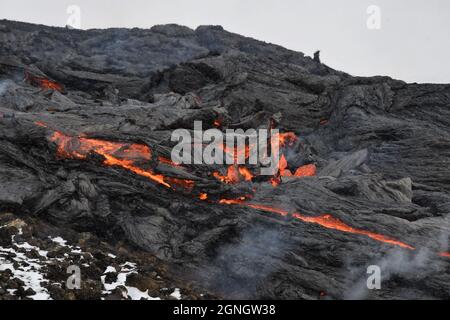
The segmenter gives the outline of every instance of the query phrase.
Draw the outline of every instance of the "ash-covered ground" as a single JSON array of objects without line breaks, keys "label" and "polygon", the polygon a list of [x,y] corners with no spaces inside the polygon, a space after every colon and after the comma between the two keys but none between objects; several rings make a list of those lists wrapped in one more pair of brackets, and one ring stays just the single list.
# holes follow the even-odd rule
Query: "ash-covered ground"
[{"label": "ash-covered ground", "polygon": [[[305,55],[228,32],[217,26],[202,26],[195,30],[175,25],[156,26],[150,29],[69,30],[2,20],[0,30],[0,299],[200,299],[205,298],[264,299],[450,299],[450,85],[412,84],[382,76],[366,78],[355,77],[333,69]],[[258,168],[250,166],[176,165],[170,161],[173,129],[194,129],[194,121],[202,121],[204,129],[277,128],[287,140],[282,149],[284,160],[275,177],[257,176]],[[66,289],[67,268],[73,264],[81,267],[81,290]],[[368,267],[374,265],[381,268],[381,289],[367,289]]]}]

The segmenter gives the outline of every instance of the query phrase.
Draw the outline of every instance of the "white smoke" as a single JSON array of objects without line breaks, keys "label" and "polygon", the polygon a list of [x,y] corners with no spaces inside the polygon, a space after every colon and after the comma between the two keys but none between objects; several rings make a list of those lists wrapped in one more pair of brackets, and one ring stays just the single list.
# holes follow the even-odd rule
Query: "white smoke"
[{"label": "white smoke", "polygon": [[217,291],[229,296],[239,299],[250,297],[257,292],[259,287],[269,280],[271,273],[277,270],[278,263],[278,259],[282,259],[287,245],[281,241],[280,233],[275,230],[267,229],[263,227],[254,227],[243,234],[235,243],[224,246],[219,250],[213,263],[214,277],[205,279],[204,276],[209,273],[202,269],[201,279],[208,282],[208,286]]},{"label": "white smoke", "polygon": [[[381,270],[381,290],[383,290],[383,284],[386,284],[393,276],[400,276],[405,278],[414,279],[419,275],[422,278],[429,274],[434,274],[446,265],[439,264],[438,252],[434,249],[429,249],[426,246],[414,252],[407,251],[399,249],[393,249],[378,261],[368,264],[362,268],[350,267],[350,278],[355,275],[359,275],[358,281],[354,281],[355,284],[351,286],[344,295],[344,299],[355,300],[367,299],[372,291],[367,288],[367,279],[369,275],[366,272],[366,268],[370,265],[377,265]],[[448,251],[448,241],[449,233],[444,231],[440,235],[438,239],[441,252]],[[430,248],[436,247],[430,243],[428,244]]]},{"label": "white smoke", "polygon": [[[396,249],[390,252],[379,261],[369,264],[378,266],[381,270],[381,280],[382,286],[381,290],[383,290],[383,283],[387,283],[393,276],[400,275],[405,277],[412,276],[419,273],[426,272],[426,268],[431,256],[431,252],[427,249],[420,249],[417,254],[411,255],[411,253]],[[353,285],[344,296],[345,299],[356,300],[366,299],[372,291],[367,288],[367,275],[364,269],[364,276]]]},{"label": "white smoke", "polygon": [[7,81],[1,81],[0,79],[0,96],[3,96],[6,91],[7,91],[8,85],[9,82]]}]

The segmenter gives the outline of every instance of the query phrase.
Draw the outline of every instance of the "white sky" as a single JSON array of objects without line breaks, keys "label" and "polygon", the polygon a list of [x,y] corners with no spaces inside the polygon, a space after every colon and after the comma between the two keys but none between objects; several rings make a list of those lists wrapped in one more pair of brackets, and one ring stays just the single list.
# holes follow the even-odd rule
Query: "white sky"
[{"label": "white sky", "polygon": [[[0,0],[0,18],[59,26],[65,26],[69,16],[66,11],[69,5],[78,5],[81,9],[81,28],[134,27],[148,28],[156,24],[175,23],[195,28],[200,25],[209,24],[221,25],[227,30],[276,44],[311,55],[320,48],[322,61],[331,67],[356,75],[387,75],[410,82],[450,83],[450,0],[243,0],[110,0],[40,0],[36,1],[24,0]],[[377,5],[381,10],[381,30],[369,30],[366,23],[369,16],[366,11],[370,5]]]}]

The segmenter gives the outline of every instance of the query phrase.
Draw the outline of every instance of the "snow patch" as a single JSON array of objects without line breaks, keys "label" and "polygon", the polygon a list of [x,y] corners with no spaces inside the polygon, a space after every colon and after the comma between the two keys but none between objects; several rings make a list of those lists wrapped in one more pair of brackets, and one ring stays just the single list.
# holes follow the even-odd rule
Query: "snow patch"
[{"label": "snow patch", "polygon": [[[4,248],[0,246],[0,271],[4,271],[8,269],[12,272],[12,277],[20,280],[24,282],[24,289],[26,290],[30,288],[37,293],[29,298],[36,300],[50,300],[51,298],[46,289],[41,286],[41,283],[48,282],[40,271],[42,267],[39,260],[28,258],[26,255],[11,248]],[[2,256],[2,253],[13,253],[16,255],[12,259],[12,261]],[[17,269],[13,266],[15,261],[19,265]]]},{"label": "snow patch", "polygon": [[170,296],[178,300],[181,300],[181,292],[179,288],[175,288],[174,292],[170,294]]},{"label": "snow patch", "polygon": [[54,242],[60,245],[61,246],[68,246],[66,245],[67,241],[60,237],[56,237],[52,239],[50,239]]},{"label": "snow patch", "polygon": [[[137,268],[135,263],[127,262],[123,264],[122,263],[120,272],[118,274],[116,281],[112,283],[105,283],[106,275],[101,276],[101,280],[105,290],[102,292],[105,294],[109,294],[118,287],[121,286],[126,288],[129,297],[133,300],[143,300],[141,299],[150,300],[162,300],[158,297],[151,297],[148,292],[148,289],[144,292],[135,287],[127,286],[126,283],[127,278],[130,274],[137,273],[136,268]],[[108,266],[105,271],[104,274],[111,272],[116,272],[116,268],[112,267],[113,266]]]}]

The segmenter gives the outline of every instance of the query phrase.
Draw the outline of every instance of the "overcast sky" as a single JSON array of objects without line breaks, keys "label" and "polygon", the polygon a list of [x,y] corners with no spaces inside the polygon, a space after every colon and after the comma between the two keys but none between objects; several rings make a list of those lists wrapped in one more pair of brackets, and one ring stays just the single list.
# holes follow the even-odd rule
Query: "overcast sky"
[{"label": "overcast sky", "polygon": [[444,0],[239,0],[129,0],[125,1],[121,0],[41,0],[37,1],[21,0],[0,0],[0,18],[59,26],[66,26],[69,16],[66,9],[71,5],[77,5],[81,10],[81,28],[135,27],[148,28],[156,24],[175,23],[195,28],[200,25],[209,24],[221,25],[227,30],[247,36],[281,45],[311,55],[320,48],[323,62],[332,67],[356,75],[387,75],[410,82],[450,83],[450,0]]}]

